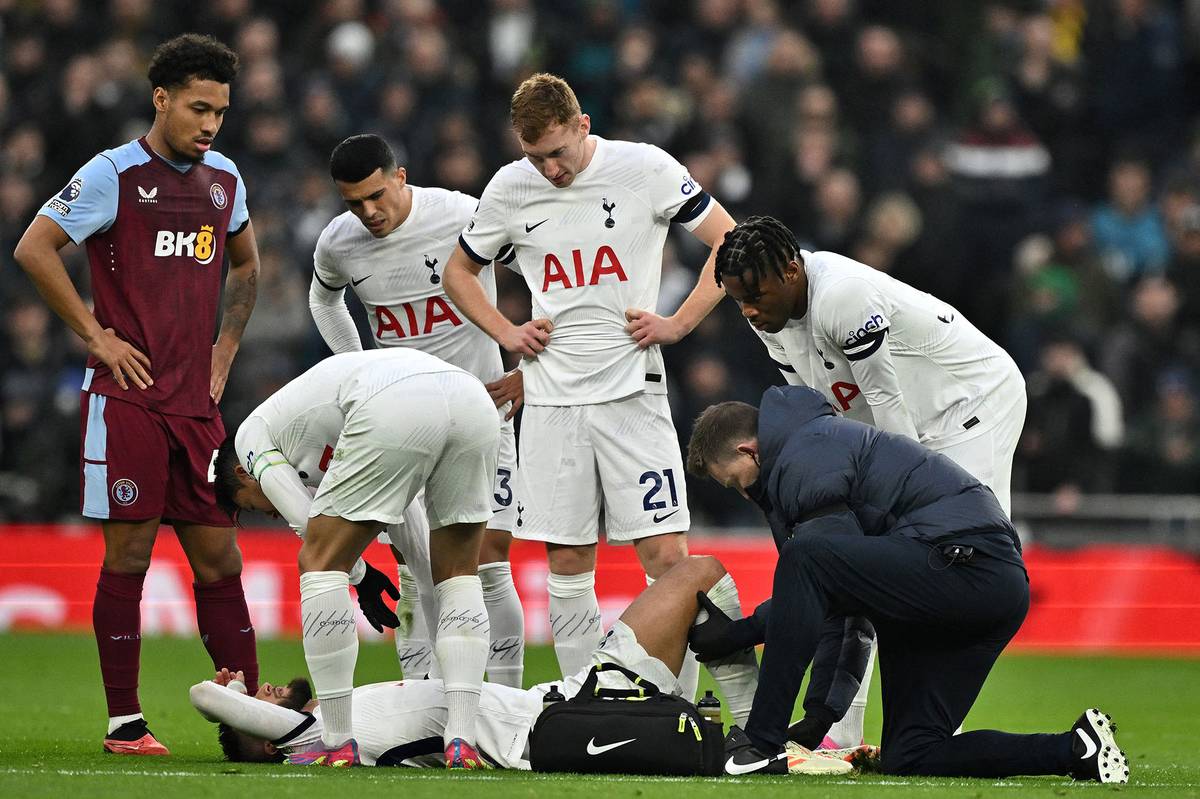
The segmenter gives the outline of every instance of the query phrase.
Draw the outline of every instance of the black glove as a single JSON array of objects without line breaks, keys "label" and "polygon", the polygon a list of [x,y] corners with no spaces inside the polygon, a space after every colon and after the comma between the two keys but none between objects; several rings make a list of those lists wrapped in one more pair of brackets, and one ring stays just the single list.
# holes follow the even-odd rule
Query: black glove
[{"label": "black glove", "polygon": [[735,634],[735,622],[711,601],[705,592],[697,591],[697,600],[701,608],[708,612],[709,618],[702,623],[692,626],[689,632],[688,640],[692,650],[696,655],[698,661],[705,663],[722,658],[746,647]]},{"label": "black glove", "polygon": [[366,569],[363,579],[355,586],[357,594],[359,606],[365,618],[377,632],[383,633],[383,627],[396,628],[401,622],[393,610],[388,607],[382,597],[384,591],[394,600],[400,599],[400,592],[384,573],[364,562]]},{"label": "black glove", "polygon": [[805,716],[799,721],[791,725],[788,729],[788,739],[810,750],[815,750],[825,738],[829,730],[838,719],[834,717],[833,713],[823,706],[815,706],[810,708],[805,708]]}]

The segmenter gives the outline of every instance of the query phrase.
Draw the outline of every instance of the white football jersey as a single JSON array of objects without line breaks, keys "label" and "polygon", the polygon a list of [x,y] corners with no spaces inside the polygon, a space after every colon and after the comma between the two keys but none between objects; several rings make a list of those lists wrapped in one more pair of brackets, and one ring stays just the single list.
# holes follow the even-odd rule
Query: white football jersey
[{"label": "white football jersey", "polygon": [[[405,221],[385,237],[377,240],[349,210],[334,218],[321,233],[313,256],[316,279],[328,290],[336,293],[349,286],[364,305],[377,347],[405,347],[421,349],[469,372],[487,384],[504,374],[499,346],[455,307],[444,291],[442,272],[477,204],[476,198],[456,191],[412,186],[412,208]],[[496,303],[495,267],[489,262],[478,276],[490,301]],[[499,253],[501,261],[511,256],[507,249]]]},{"label": "white football jersey", "polygon": [[802,319],[789,321],[783,330],[773,334],[755,330],[789,383],[807,385],[821,391],[839,413],[889,432],[904,434],[925,444],[968,434],[972,428],[1004,416],[1024,395],[1024,381],[1011,357],[948,304],[855,260],[829,252],[802,252],[808,283],[808,310]]},{"label": "white football jersey", "polygon": [[[363,766],[378,765],[445,768],[442,738],[448,716],[443,682],[439,679],[384,682],[357,687],[353,691],[352,724]],[[323,723],[320,704],[309,714],[253,698],[210,681],[193,686],[189,695],[194,706],[210,720],[222,721],[246,733],[268,739],[285,752],[303,752],[320,745]],[[529,769],[525,751],[530,730],[542,706],[542,693],[483,682],[476,724],[476,741],[479,749],[499,768]]]},{"label": "white football jersey", "polygon": [[240,462],[260,484],[277,509],[292,526],[302,532],[307,522],[307,507],[312,497],[302,486],[318,487],[334,454],[334,449],[345,423],[344,404],[349,394],[355,392],[367,396],[396,381],[413,375],[447,371],[460,371],[456,367],[423,352],[409,349],[387,349],[338,354],[325,359],[291,381],[256,408],[238,428],[234,443]]},{"label": "white football jersey", "polygon": [[692,231],[713,207],[708,196],[676,159],[653,145],[593,138],[597,146],[590,162],[569,187],[557,189],[524,158],[498,170],[483,193],[478,208],[459,239],[467,254],[484,266],[513,246],[517,264],[531,292],[533,318],[548,317],[554,325],[547,348],[535,358],[522,362],[526,403],[538,405],[579,405],[606,402],[641,392],[666,393],[662,354],[658,345],[642,351],[626,331],[625,311],[630,308],[655,309],[658,297],[664,243],[672,220]]}]

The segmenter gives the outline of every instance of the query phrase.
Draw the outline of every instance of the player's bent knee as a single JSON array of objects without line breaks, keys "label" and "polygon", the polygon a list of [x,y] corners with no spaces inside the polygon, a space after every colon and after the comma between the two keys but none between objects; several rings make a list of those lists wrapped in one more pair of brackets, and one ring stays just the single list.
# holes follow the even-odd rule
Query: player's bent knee
[{"label": "player's bent knee", "polygon": [[690,555],[685,562],[691,564],[696,573],[697,579],[706,590],[717,582],[726,574],[726,569],[717,557],[710,555]]},{"label": "player's bent knee", "polygon": [[640,540],[635,544],[638,557],[646,574],[656,580],[677,564],[684,561],[688,556],[686,537],[679,533],[670,533]]}]

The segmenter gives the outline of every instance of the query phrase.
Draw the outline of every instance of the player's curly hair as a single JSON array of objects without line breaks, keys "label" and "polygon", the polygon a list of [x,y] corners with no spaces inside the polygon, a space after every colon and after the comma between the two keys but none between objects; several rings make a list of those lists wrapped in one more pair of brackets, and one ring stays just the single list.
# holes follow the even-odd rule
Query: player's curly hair
[{"label": "player's curly hair", "polygon": [[736,225],[726,236],[717,253],[714,274],[717,284],[721,285],[725,276],[736,277],[744,281],[749,289],[757,288],[760,280],[771,271],[782,279],[785,264],[800,257],[800,247],[794,234],[779,220],[770,216],[751,216]]},{"label": "player's curly hair", "polygon": [[687,450],[686,466],[689,473],[698,478],[709,477],[708,466],[726,461],[736,453],[735,444],[757,437],[759,410],[753,406],[739,401],[728,401],[709,406],[701,413],[694,423]]},{"label": "player's curly hair", "polygon": [[581,107],[574,92],[566,81],[550,73],[536,73],[522,82],[513,95],[510,105],[510,117],[512,126],[524,142],[537,142],[551,126],[573,124],[581,115]]},{"label": "player's curly hair", "polygon": [[237,491],[241,488],[241,483],[238,478],[235,469],[239,462],[239,458],[234,445],[234,435],[229,434],[218,449],[217,455],[213,463],[214,477],[214,493],[217,506],[231,517],[236,523],[240,510],[234,499]]},{"label": "player's curly hair", "polygon": [[153,88],[161,87],[171,89],[184,86],[192,80],[211,80],[225,84],[231,83],[238,73],[239,63],[237,55],[223,43],[209,35],[187,33],[175,37],[159,45],[153,53],[147,74]]}]

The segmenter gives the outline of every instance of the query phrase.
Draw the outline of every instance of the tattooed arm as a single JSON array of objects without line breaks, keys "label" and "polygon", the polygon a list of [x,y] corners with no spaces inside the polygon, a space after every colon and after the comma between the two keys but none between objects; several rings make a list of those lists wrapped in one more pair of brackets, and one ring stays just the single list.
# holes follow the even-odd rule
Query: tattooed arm
[{"label": "tattooed arm", "polygon": [[213,348],[210,387],[210,393],[214,401],[219,403],[223,394],[231,365],[240,345],[241,337],[255,304],[259,263],[257,248],[252,224],[248,221],[241,231],[227,240],[227,247],[230,257],[230,267],[226,281],[222,325],[216,342]]}]

